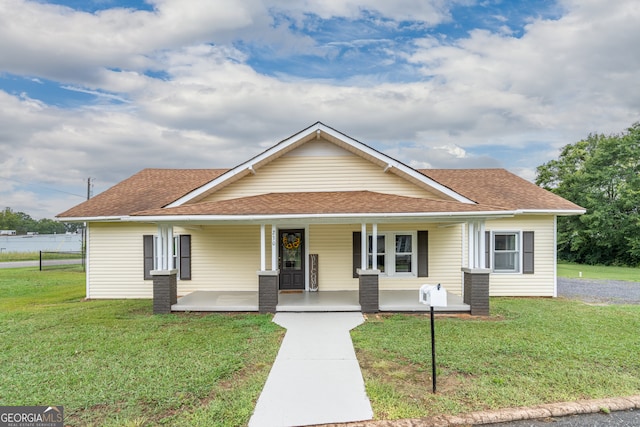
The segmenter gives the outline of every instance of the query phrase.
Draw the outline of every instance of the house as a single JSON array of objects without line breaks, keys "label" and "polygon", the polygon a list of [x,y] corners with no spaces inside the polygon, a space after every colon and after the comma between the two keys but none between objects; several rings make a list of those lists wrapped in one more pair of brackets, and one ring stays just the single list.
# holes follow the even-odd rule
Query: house
[{"label": "house", "polygon": [[[210,309],[249,310],[273,313],[292,292],[300,298],[350,296],[355,299],[351,309],[373,312],[386,308],[381,298],[387,292],[405,292],[417,301],[419,288],[424,284],[441,284],[453,298],[460,298],[473,314],[488,314],[490,296],[556,296],[556,217],[583,214],[584,209],[502,169],[416,170],[330,127],[318,122],[231,169],[145,169],[89,200],[57,216],[64,221],[82,221],[87,223],[87,298],[153,298],[156,313],[180,309],[183,300],[216,296]],[[239,301],[250,294],[254,303],[244,304]],[[209,309],[203,302],[197,309]]]}]

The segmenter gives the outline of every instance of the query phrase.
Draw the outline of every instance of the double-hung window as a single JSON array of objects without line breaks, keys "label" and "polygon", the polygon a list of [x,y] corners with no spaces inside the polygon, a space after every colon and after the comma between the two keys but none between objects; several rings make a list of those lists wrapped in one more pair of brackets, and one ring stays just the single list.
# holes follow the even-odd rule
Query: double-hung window
[{"label": "double-hung window", "polygon": [[371,235],[368,236],[368,268],[373,268],[373,257],[376,256],[376,267],[382,273],[386,272],[385,264],[386,266],[386,236],[384,235],[378,234],[377,237],[376,254],[373,253],[373,236]]},{"label": "double-hung window", "polygon": [[377,245],[375,255],[373,252],[373,235],[368,235],[368,268],[373,268],[373,257],[376,257],[377,269],[388,276],[411,276],[415,277],[417,274],[417,240],[415,232],[398,232],[396,233],[382,233],[377,235]]},{"label": "double-hung window", "polygon": [[521,254],[521,237],[519,232],[507,232],[497,231],[493,233],[493,268],[494,272],[511,273],[519,273],[521,270],[520,266]]}]

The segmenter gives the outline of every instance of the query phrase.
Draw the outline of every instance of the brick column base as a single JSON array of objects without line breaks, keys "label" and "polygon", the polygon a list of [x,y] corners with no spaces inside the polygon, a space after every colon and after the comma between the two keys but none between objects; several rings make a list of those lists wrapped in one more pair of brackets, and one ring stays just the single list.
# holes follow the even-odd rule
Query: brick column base
[{"label": "brick column base", "polygon": [[357,272],[359,276],[359,301],[362,313],[375,313],[379,311],[379,278],[380,270],[359,270]]},{"label": "brick column base", "polygon": [[258,294],[259,310],[260,313],[275,313],[278,302],[279,282],[279,271],[258,271],[259,283],[259,296]]},{"label": "brick column base", "polygon": [[490,316],[489,297],[489,270],[483,269],[463,269],[464,275],[464,297],[463,302],[471,306],[471,315],[486,316]]},{"label": "brick column base", "polygon": [[151,274],[153,277],[153,314],[164,314],[171,313],[171,306],[177,302],[177,270],[161,270],[152,271]]}]

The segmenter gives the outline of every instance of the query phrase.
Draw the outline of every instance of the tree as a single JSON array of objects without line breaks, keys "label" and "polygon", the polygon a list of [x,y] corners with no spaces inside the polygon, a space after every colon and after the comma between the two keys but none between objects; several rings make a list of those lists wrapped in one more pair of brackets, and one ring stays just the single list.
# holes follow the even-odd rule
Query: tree
[{"label": "tree", "polygon": [[0,211],[0,229],[7,230],[15,230],[17,234],[25,234],[28,232],[36,232],[40,234],[61,234],[67,232],[75,232],[79,229],[79,224],[65,223],[60,222],[50,219],[43,219],[36,221],[27,214],[22,212],[14,212],[10,207],[6,207],[3,211]]},{"label": "tree", "polygon": [[640,265],[640,123],[636,123],[624,133],[607,136],[592,134],[585,140],[564,146],[559,158],[537,167],[537,184],[585,208],[588,212],[578,217],[561,217],[558,221],[558,254],[561,259],[590,264]]}]

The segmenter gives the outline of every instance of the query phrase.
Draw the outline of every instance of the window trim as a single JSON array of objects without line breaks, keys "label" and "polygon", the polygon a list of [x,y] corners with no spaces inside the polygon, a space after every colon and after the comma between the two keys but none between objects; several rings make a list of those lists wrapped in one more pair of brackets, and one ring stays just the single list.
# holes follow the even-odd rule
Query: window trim
[{"label": "window trim", "polygon": [[[492,230],[490,244],[491,272],[498,274],[522,274],[523,270],[523,247],[522,230]],[[497,235],[516,235],[516,249],[513,251],[503,251],[517,254],[517,262],[518,264],[516,269],[497,269],[495,259],[496,252],[495,245],[495,239]]]},{"label": "window trim", "polygon": [[[384,251],[385,261],[384,272],[379,273],[381,277],[398,278],[417,278],[419,265],[418,260],[419,255],[418,250],[418,233],[415,229],[414,231],[388,231],[377,233],[377,236],[384,236],[385,244],[385,253]],[[411,254],[411,272],[396,272],[396,258],[398,254]],[[396,252],[396,235],[407,235],[411,236],[411,252]],[[372,267],[370,261],[371,249],[369,245],[372,240],[373,233],[367,233],[367,249],[368,268]],[[381,254],[379,247],[377,252]]]}]

